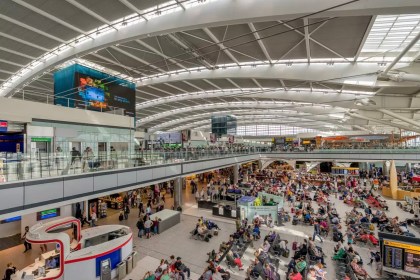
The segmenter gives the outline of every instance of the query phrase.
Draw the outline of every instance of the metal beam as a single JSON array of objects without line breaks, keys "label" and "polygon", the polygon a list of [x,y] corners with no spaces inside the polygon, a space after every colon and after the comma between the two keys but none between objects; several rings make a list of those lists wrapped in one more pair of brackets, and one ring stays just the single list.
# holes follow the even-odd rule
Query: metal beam
[{"label": "metal beam", "polygon": [[316,112],[314,113],[327,112],[332,114],[335,113],[343,113],[349,111],[347,110],[335,107],[311,105],[305,105],[294,103],[290,103],[290,106],[286,106],[280,102],[269,102],[263,101],[261,102],[249,101],[246,102],[233,102],[221,103],[205,104],[196,106],[179,108],[175,110],[166,111],[161,113],[156,114],[139,120],[139,124],[142,125],[170,116],[174,116],[178,114],[184,113],[188,113],[193,111],[209,109],[231,108],[234,107],[242,108],[259,109],[274,109],[279,108],[291,110],[296,111],[300,111],[309,113]]},{"label": "metal beam", "polygon": [[[107,62],[116,66],[118,66],[126,70],[126,71],[128,70],[132,71],[137,74],[143,74],[138,71],[130,67],[125,66],[121,65],[122,64],[118,62],[108,58],[96,53],[92,53],[91,55],[96,57]],[[132,74],[128,73],[129,76],[132,76],[130,75]]]},{"label": "metal beam", "polygon": [[141,40],[136,40],[136,42],[145,47],[151,51],[162,57],[166,60],[167,60],[185,70],[187,70],[187,68],[183,65],[178,62],[174,59],[173,59],[166,55],[162,52],[158,50]]},{"label": "metal beam", "polygon": [[0,63],[1,62],[12,65],[20,67],[24,67],[24,66],[23,64],[19,64],[14,62],[2,59],[0,59]]},{"label": "metal beam", "polygon": [[308,23],[308,18],[304,18],[303,20],[304,24],[304,31],[305,41],[306,51],[307,59],[308,63],[311,63],[311,59],[310,44],[310,39]]},{"label": "metal beam", "polygon": [[[178,75],[162,76],[141,81],[141,84],[156,84],[164,82],[168,82],[188,80],[213,79],[235,78],[244,79],[242,78],[269,79],[297,80],[300,81],[304,78],[307,82],[312,82],[327,81],[331,83],[338,83],[342,84],[346,79],[343,77],[356,77],[366,75],[363,79],[366,79],[366,76],[372,75],[372,83],[376,80],[377,72],[383,68],[376,63],[361,63],[357,64],[343,63],[337,63],[332,66],[330,71],[326,71],[325,63],[312,63],[309,65],[305,63],[297,63],[289,67],[285,64],[263,65],[259,65],[255,68],[247,67],[228,67],[225,69],[218,69],[212,70],[204,69],[200,71],[193,71],[189,73],[179,73]],[[396,66],[400,68],[409,66],[409,63],[401,63]]]},{"label": "metal beam", "polygon": [[226,55],[234,62],[238,65],[240,64],[240,63],[232,53],[225,47],[223,43],[221,43],[217,37],[206,27],[202,29],[204,30],[204,32],[213,40]]},{"label": "metal beam", "polygon": [[10,49],[6,48],[0,46],[0,50],[14,54],[16,54],[16,55],[31,59],[35,60],[36,58],[36,57],[24,54],[21,53]]},{"label": "metal beam", "polygon": [[391,111],[384,109],[378,109],[378,111],[379,111],[394,118],[398,119],[414,126],[420,128],[420,124],[418,122],[411,119],[409,119]]},{"label": "metal beam", "polygon": [[376,16],[372,16],[371,20],[370,21],[368,26],[367,27],[364,35],[361,42],[360,43],[359,47],[356,53],[353,61],[356,62],[359,57],[365,43],[371,30],[374,23],[376,19]]},{"label": "metal beam", "polygon": [[382,124],[389,127],[389,126],[402,129],[408,131],[413,131],[419,133],[420,133],[420,129],[416,128],[413,128],[391,122],[381,120],[364,116],[359,114],[349,113],[348,115],[354,118],[357,118],[365,120],[372,122],[376,122],[377,123]]},{"label": "metal beam", "polygon": [[143,11],[140,10],[132,4],[127,0],[119,0],[121,3],[134,12],[141,16],[144,20],[148,21],[148,19],[143,15]]},{"label": "metal beam", "polygon": [[266,58],[269,62],[271,65],[273,62],[265,46],[263,41],[261,39],[253,23],[248,23],[248,25],[251,31],[252,31],[255,38]]},{"label": "metal beam", "polygon": [[112,22],[111,22],[85,6],[81,4],[75,0],[66,0],[67,2],[71,4],[77,8],[81,10],[85,13],[95,18],[105,24],[112,27],[117,30],[116,28],[112,26]]},{"label": "metal beam", "polygon": [[393,62],[389,64],[382,74],[383,75],[387,75],[388,72],[394,68],[394,67],[403,57],[420,39],[420,31],[416,36],[400,53],[393,61]]},{"label": "metal beam", "polygon": [[52,35],[48,33],[38,29],[14,19],[2,14],[0,14],[0,19],[6,20],[7,21],[24,28],[34,32],[41,35],[49,38],[62,43],[65,43],[66,41],[62,39]]},{"label": "metal beam", "polygon": [[200,62],[205,65],[208,69],[212,69],[214,67],[213,66],[210,62],[206,60],[204,56],[200,55],[200,54],[194,47],[190,46],[188,42],[183,40],[183,39],[178,37],[174,34],[167,34],[167,35],[171,40],[177,44],[185,51],[191,54]]},{"label": "metal beam", "polygon": [[60,24],[70,29],[79,33],[84,34],[87,32],[83,30],[82,30],[63,20],[40,9],[22,0],[11,0],[18,4],[32,11]]},{"label": "metal beam", "polygon": [[[153,65],[149,65],[149,62],[146,61],[128,52],[121,49],[116,46],[111,46],[111,48],[118,52],[139,62],[146,65],[147,66],[149,66],[154,69],[158,71],[159,72],[163,73],[166,72],[162,69]],[[143,75],[147,75],[146,74],[139,72],[140,73]]]},{"label": "metal beam", "polygon": [[42,50],[47,52],[50,51],[49,49],[27,41],[16,37],[2,32],[0,32],[0,36],[2,36],[4,37],[12,40],[23,44],[37,49]]}]

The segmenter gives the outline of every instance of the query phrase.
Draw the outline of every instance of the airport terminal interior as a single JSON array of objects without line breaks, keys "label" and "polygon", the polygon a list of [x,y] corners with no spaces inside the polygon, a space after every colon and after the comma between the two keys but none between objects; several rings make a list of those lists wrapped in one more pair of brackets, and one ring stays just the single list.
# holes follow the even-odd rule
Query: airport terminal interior
[{"label": "airport terminal interior", "polygon": [[0,280],[53,280],[315,280],[420,279],[420,0],[23,0],[1,0],[0,5]]}]

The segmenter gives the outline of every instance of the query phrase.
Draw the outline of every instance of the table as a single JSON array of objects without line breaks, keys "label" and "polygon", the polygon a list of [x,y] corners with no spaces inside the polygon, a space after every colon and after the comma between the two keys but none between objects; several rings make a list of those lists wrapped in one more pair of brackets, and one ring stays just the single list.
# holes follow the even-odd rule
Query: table
[{"label": "table", "polygon": [[158,232],[159,234],[163,232],[177,224],[180,223],[181,217],[181,213],[178,211],[171,210],[167,209],[163,210],[151,215],[150,218],[153,222],[154,221],[156,217],[161,220],[159,222]]}]

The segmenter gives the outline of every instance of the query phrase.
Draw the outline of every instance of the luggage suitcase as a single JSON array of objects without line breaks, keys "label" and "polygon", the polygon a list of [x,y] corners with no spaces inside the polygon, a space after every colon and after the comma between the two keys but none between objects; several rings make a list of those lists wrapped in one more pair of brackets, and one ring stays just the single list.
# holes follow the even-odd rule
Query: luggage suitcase
[{"label": "luggage suitcase", "polygon": [[290,252],[289,248],[288,250],[287,248],[283,253],[283,257],[285,258],[289,258]]},{"label": "luggage suitcase", "polygon": [[218,234],[218,230],[214,230],[213,233],[214,236],[217,236]]},{"label": "luggage suitcase", "polygon": [[297,219],[293,219],[292,221],[292,225],[297,225],[298,224],[298,220]]},{"label": "luggage suitcase", "polygon": [[204,240],[204,241],[209,242],[210,241],[209,237],[206,236]]},{"label": "luggage suitcase", "polygon": [[297,245],[298,245],[296,241],[295,240],[292,244],[292,250],[297,250]]}]

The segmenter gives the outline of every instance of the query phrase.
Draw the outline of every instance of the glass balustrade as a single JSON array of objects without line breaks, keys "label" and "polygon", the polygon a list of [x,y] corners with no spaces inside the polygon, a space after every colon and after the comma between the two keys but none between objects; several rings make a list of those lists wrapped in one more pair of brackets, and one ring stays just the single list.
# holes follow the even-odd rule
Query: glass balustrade
[{"label": "glass balustrade", "polygon": [[250,147],[249,149],[239,150],[226,150],[208,149],[188,151],[153,151],[149,150],[141,151],[131,154],[122,152],[106,153],[100,153],[97,155],[84,155],[76,156],[69,153],[0,153],[0,183],[31,179],[44,178],[85,173],[145,166],[185,162],[189,161],[234,156],[250,154],[264,154],[293,153],[297,154],[306,153],[316,153],[320,154],[343,153],[400,154],[418,154],[420,149],[338,149],[314,150],[305,152],[277,151],[273,151],[269,148],[262,148]]}]

